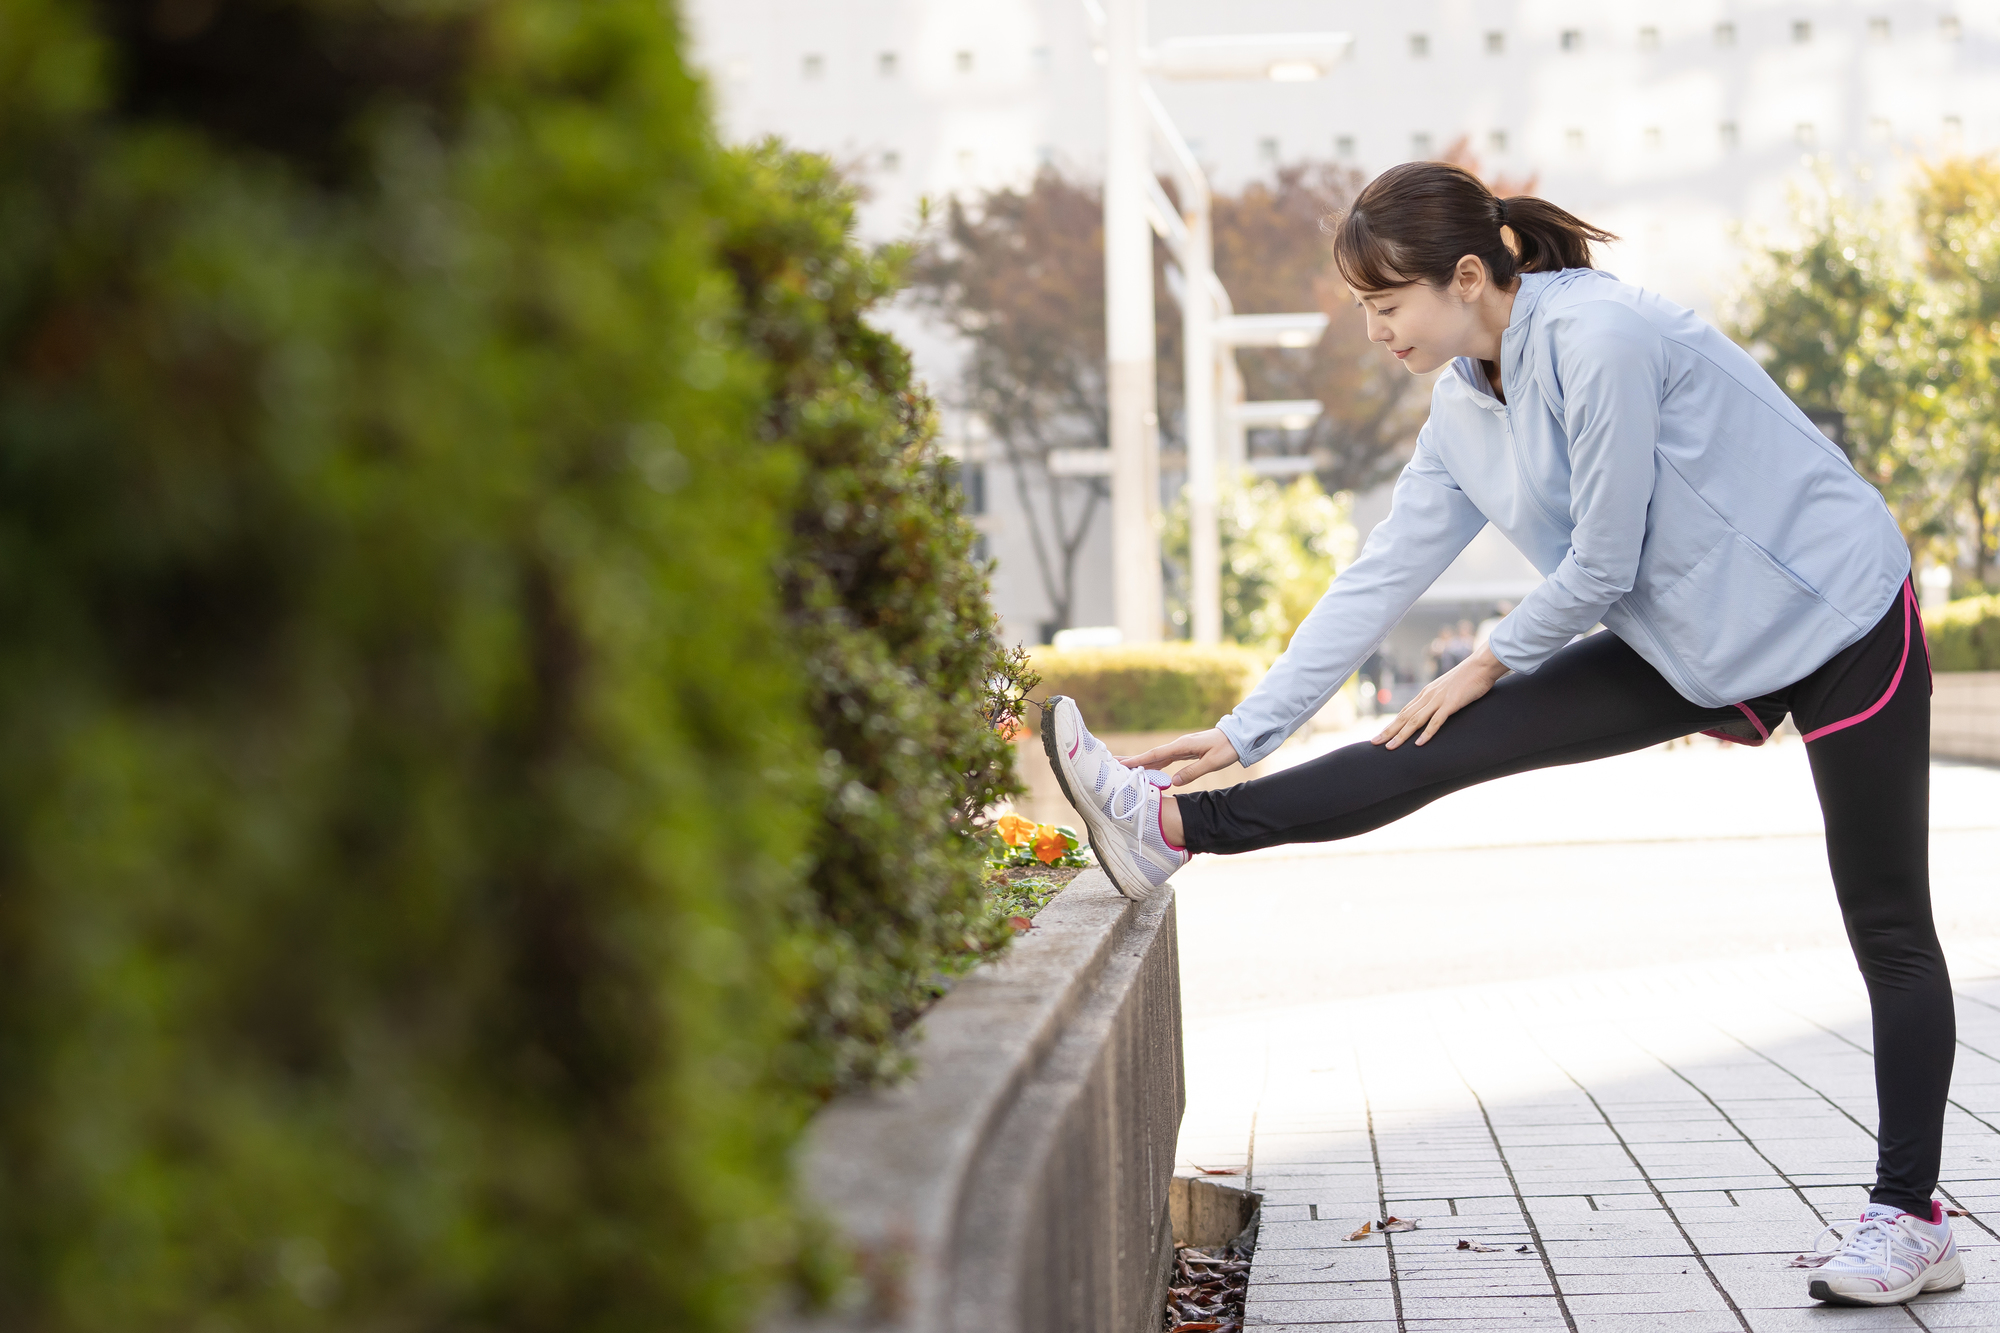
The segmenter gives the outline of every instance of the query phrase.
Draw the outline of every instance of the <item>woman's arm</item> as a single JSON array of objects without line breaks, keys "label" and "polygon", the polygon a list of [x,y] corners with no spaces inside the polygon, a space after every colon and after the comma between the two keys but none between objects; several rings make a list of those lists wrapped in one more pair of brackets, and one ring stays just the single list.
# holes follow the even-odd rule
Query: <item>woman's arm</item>
[{"label": "woman's arm", "polygon": [[1338,576],[1296,631],[1288,647],[1254,691],[1214,729],[1192,734],[1125,761],[1132,766],[1154,768],[1183,759],[1191,761],[1174,776],[1178,785],[1236,762],[1251,765],[1270,753],[1324,705],[1410,607],[1486,524],[1486,519],[1452,479],[1432,447],[1428,424],[1420,434],[1415,454],[1397,481],[1390,514],[1372,531],[1360,558]]},{"label": "woman's arm", "polygon": [[1562,561],[1493,632],[1488,643],[1498,662],[1515,671],[1532,672],[1556,651],[1598,623],[1607,609],[1631,591],[1636,577],[1652,493],[1666,365],[1665,350],[1656,331],[1627,306],[1596,300],[1558,317],[1551,328],[1556,373],[1562,387],[1562,411],[1571,467],[1570,492],[1571,544]]}]

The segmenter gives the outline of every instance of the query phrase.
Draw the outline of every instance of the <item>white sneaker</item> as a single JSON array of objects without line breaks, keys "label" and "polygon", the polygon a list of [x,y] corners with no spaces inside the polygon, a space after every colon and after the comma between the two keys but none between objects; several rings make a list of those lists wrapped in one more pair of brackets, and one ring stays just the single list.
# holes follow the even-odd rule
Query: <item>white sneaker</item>
[{"label": "white sneaker", "polygon": [[1161,821],[1161,782],[1171,780],[1164,774],[1126,768],[1085,728],[1077,705],[1066,696],[1054,696],[1045,704],[1042,731],[1044,747],[1064,794],[1086,824],[1093,853],[1117,889],[1127,897],[1142,902],[1190,859],[1188,852],[1167,843]]},{"label": "white sneaker", "polygon": [[1834,1304],[1876,1306],[1901,1304],[1924,1292],[1954,1290],[1964,1285],[1965,1277],[1949,1221],[1940,1205],[1934,1203],[1931,1220],[1885,1206],[1869,1205],[1854,1228],[1843,1236],[1838,1228],[1830,1226],[1820,1235],[1821,1243],[1830,1233],[1841,1245],[1809,1279],[1809,1295],[1817,1300]]}]

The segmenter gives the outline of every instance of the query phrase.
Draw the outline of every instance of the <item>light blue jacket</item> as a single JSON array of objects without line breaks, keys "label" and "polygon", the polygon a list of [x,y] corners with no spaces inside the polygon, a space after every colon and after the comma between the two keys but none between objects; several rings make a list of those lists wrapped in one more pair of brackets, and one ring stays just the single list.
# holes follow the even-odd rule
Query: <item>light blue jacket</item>
[{"label": "light blue jacket", "polygon": [[1523,275],[1500,351],[1506,405],[1493,398],[1477,363],[1461,358],[1440,376],[1412,459],[1396,483],[1391,512],[1310,613],[1258,689],[1219,724],[1246,766],[1265,756],[1319,709],[1480,530],[1491,521],[1546,578],[1493,631],[1490,648],[1505,666],[1526,673],[1600,621],[1646,659],[1687,699],[1714,708],[1754,698],[1799,680],[1866,633],[1887,610],[1911,568],[1907,547],[1882,498],[1744,351],[1692,313],[1598,270]]}]

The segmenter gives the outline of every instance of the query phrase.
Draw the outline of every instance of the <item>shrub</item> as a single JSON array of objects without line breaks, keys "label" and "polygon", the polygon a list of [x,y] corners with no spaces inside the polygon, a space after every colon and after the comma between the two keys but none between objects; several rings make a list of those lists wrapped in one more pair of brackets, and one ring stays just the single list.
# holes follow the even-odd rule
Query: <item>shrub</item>
[{"label": "shrub", "polygon": [[935,450],[934,406],[913,384],[906,351],[865,319],[897,286],[904,253],[863,249],[853,239],[855,191],[825,159],[768,144],[735,155],[723,252],[742,292],[742,333],[764,359],[767,394],[761,434],[790,446],[805,464],[782,573],[786,606],[799,657],[809,665],[808,712],[816,727],[820,785],[803,940],[810,975],[794,1077],[821,1093],[890,1076],[905,1064],[896,1036],[934,996],[936,974],[949,955],[1002,946],[1012,935],[983,905],[982,812],[1016,790],[1011,749],[994,724],[1020,708],[1022,658],[1003,651],[951,464]]},{"label": "shrub", "polygon": [[[12,0],[0,22],[0,994],[0,1326],[60,1333],[211,1329],[711,1330],[735,1326],[793,1246],[782,1167],[800,1101],[772,1080],[798,956],[775,940],[804,850],[801,685],[772,584],[795,475],[786,449],[750,443],[757,386],[727,341],[728,283],[709,260],[715,166],[674,27],[656,0],[141,5]],[[890,704],[902,708],[906,657],[853,647]],[[926,813],[949,806],[923,756],[909,761]],[[831,792],[865,813],[875,800],[830,759]],[[913,709],[881,741],[892,749],[933,714]]]},{"label": "shrub", "polygon": [[[1073,649],[1037,648],[1029,658],[1046,696],[1065,695],[1075,699],[1088,725],[1097,732],[1116,732],[1205,729],[1211,727],[1245,697],[1264,671],[1267,660],[1251,650],[1231,645],[1207,646],[1171,644]],[[1030,723],[1039,724],[1039,710],[1031,710]]]},{"label": "shrub", "polygon": [[[1349,518],[1351,499],[1345,493],[1329,497],[1313,476],[1302,476],[1286,486],[1266,478],[1224,487],[1219,498],[1220,591],[1223,639],[1275,654],[1283,649],[1299,625],[1331,584],[1338,569],[1352,558],[1356,535]],[[1174,569],[1168,600],[1171,621],[1182,634],[1189,631],[1189,511],[1185,497],[1168,513],[1162,551]]]},{"label": "shrub", "polygon": [[1953,601],[1927,621],[1927,636],[1933,668],[1938,671],[1981,671],[2000,670],[2000,596],[1980,596]]}]

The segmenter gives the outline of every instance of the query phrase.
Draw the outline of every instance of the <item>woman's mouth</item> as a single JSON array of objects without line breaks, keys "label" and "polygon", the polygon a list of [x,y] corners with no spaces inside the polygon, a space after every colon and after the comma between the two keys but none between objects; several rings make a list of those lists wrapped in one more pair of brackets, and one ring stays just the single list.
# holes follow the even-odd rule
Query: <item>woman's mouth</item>
[{"label": "woman's mouth", "polygon": [[1392,349],[1393,354],[1397,359],[1402,360],[1408,357],[1414,350],[1414,346],[1399,349]]}]

